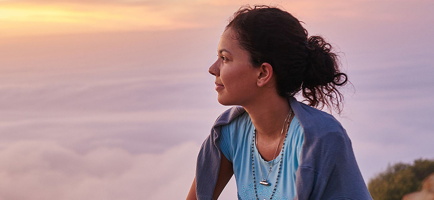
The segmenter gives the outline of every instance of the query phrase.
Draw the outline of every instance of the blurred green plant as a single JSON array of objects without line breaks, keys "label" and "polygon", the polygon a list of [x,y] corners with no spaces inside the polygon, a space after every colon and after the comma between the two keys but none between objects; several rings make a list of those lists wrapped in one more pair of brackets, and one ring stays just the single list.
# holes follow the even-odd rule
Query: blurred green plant
[{"label": "blurred green plant", "polygon": [[370,180],[368,184],[368,188],[374,200],[401,200],[404,195],[410,193],[420,190],[422,185],[422,181],[428,176],[432,173],[434,173],[434,160],[422,159],[416,159],[413,164],[397,163],[388,167],[385,172],[380,173],[375,177]]}]

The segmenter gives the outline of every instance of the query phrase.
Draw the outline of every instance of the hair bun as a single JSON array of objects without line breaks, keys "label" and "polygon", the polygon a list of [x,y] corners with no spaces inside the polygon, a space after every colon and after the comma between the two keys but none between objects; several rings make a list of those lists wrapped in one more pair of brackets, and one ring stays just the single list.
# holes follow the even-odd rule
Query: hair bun
[{"label": "hair bun", "polygon": [[336,56],[334,53],[331,53],[331,45],[325,41],[322,37],[318,36],[312,36],[308,38],[306,45],[307,55],[307,66],[304,77],[303,84],[304,87],[310,88],[318,86],[324,86],[332,82],[334,82],[335,76],[338,72],[335,68]]},{"label": "hair bun", "polygon": [[[328,43],[320,36],[311,36],[306,40],[307,62],[306,69],[304,75],[302,88],[303,96],[310,100],[311,105],[317,105],[321,103],[336,105],[339,107],[339,103],[343,97],[336,88],[336,86],[342,86],[346,84],[348,79],[345,73],[340,72],[336,54],[332,52],[332,46]],[[323,99],[326,101],[320,101],[316,99]]]},{"label": "hair bun", "polygon": [[307,50],[310,51],[321,51],[325,53],[329,53],[331,50],[331,45],[325,41],[322,37],[318,36],[311,36],[307,39],[306,46]]}]

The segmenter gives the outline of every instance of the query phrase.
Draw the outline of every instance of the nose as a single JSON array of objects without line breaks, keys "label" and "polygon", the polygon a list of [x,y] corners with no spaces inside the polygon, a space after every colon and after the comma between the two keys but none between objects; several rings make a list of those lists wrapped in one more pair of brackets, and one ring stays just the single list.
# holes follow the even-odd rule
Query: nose
[{"label": "nose", "polygon": [[214,62],[209,68],[209,72],[210,74],[215,76],[219,76],[219,71],[220,73],[219,68],[219,62],[218,60]]}]

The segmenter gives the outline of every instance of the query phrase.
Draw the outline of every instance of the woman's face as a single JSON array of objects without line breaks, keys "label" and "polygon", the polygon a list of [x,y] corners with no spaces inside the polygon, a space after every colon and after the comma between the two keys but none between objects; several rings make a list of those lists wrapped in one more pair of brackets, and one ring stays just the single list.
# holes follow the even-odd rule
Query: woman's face
[{"label": "woman's face", "polygon": [[260,73],[258,68],[255,68],[250,61],[250,55],[246,50],[242,49],[236,37],[236,32],[229,28],[224,31],[221,37],[218,47],[218,57],[214,64],[210,66],[209,71],[211,74],[215,76],[216,91],[218,92],[218,102],[224,105],[239,105],[244,106],[249,104],[255,97],[257,90],[257,79]]}]

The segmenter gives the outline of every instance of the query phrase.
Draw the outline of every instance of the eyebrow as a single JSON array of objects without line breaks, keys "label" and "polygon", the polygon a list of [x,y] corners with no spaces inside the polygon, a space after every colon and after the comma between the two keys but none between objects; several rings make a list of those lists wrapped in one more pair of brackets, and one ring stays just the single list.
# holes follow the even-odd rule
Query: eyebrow
[{"label": "eyebrow", "polygon": [[232,53],[226,49],[222,49],[218,51],[220,54],[224,52],[226,52],[230,54]]}]

